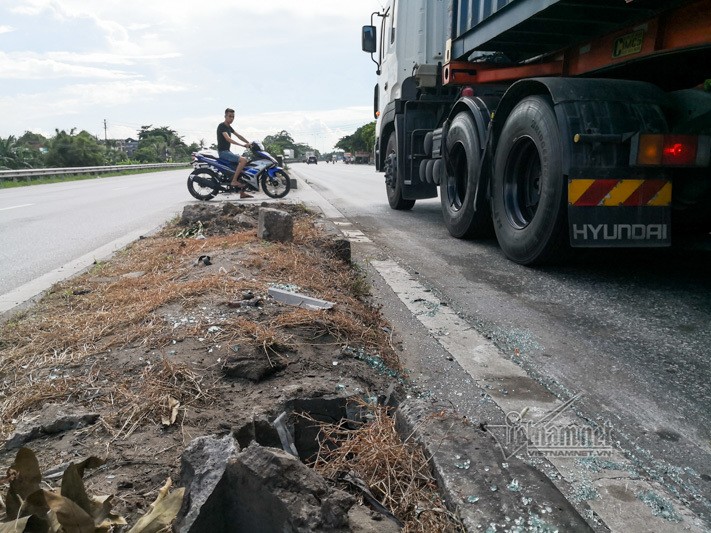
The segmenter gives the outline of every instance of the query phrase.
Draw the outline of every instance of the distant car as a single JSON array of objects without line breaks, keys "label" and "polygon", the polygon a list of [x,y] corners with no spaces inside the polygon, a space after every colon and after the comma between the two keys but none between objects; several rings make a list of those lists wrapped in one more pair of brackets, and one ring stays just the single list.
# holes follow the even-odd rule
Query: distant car
[{"label": "distant car", "polygon": [[318,163],[316,156],[309,156],[307,160],[307,164],[312,164],[310,163],[317,164],[317,161]]}]

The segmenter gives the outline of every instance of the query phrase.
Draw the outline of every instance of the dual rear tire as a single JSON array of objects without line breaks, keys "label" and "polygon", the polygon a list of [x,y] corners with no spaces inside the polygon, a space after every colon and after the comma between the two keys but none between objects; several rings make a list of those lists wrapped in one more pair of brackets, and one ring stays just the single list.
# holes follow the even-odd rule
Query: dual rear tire
[{"label": "dual rear tire", "polygon": [[567,248],[566,191],[563,173],[561,136],[550,98],[534,95],[525,98],[518,103],[507,118],[497,142],[490,185],[486,183],[486,165],[482,168],[482,153],[477,130],[472,116],[466,112],[459,113],[452,121],[446,140],[447,166],[440,188],[441,207],[445,223],[451,235],[458,238],[478,238],[490,236],[493,230],[504,254],[514,262],[530,265],[556,261]]}]

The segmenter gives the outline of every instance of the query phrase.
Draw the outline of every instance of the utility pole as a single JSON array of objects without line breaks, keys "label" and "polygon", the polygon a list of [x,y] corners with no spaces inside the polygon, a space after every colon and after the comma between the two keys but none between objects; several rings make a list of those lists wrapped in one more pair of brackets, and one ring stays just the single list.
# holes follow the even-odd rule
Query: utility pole
[{"label": "utility pole", "polygon": [[105,143],[108,147],[107,132],[107,123],[105,118],[103,122],[104,122],[105,139]]}]

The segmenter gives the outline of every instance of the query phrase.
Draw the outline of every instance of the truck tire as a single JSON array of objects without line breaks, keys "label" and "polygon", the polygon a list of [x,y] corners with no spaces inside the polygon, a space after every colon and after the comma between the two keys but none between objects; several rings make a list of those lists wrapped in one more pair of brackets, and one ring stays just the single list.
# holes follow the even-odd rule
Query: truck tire
[{"label": "truck tire", "polygon": [[491,206],[495,232],[500,246],[508,258],[520,264],[529,265],[550,262],[560,258],[566,249],[567,221],[565,205],[567,195],[562,168],[562,149],[561,136],[550,98],[535,95],[527,97],[517,104],[507,119],[498,140],[495,156]]},{"label": "truck tire", "polygon": [[443,218],[449,233],[456,238],[472,238],[491,235],[491,216],[483,189],[476,194],[480,186],[478,180],[481,155],[480,145],[473,119],[468,113],[463,112],[456,115],[451,124],[446,140],[446,155],[448,164],[440,170],[440,195]]},{"label": "truck tire", "polygon": [[398,162],[396,150],[397,144],[395,131],[391,132],[386,146],[385,173],[387,198],[391,208],[397,210],[411,210],[415,203],[415,200],[405,200],[402,196],[402,181],[397,172]]}]

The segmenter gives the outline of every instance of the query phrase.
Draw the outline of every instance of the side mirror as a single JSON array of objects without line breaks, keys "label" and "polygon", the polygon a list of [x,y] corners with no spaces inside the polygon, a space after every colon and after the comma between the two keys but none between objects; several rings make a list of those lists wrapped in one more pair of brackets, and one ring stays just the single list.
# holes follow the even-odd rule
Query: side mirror
[{"label": "side mirror", "polygon": [[375,26],[363,26],[362,31],[362,51],[369,53],[375,53],[377,48],[376,31]]}]

